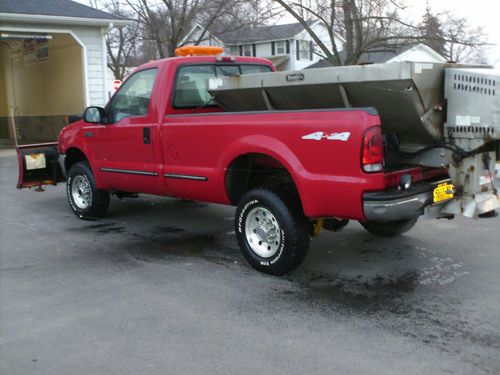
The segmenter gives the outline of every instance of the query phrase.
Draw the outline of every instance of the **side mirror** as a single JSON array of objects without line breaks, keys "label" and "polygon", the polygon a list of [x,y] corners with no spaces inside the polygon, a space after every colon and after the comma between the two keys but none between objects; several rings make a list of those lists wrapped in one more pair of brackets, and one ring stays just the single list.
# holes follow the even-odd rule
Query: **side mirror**
[{"label": "side mirror", "polygon": [[104,119],[105,115],[105,111],[104,108],[95,106],[91,106],[86,108],[83,114],[83,118],[85,122],[92,123],[102,123]]}]

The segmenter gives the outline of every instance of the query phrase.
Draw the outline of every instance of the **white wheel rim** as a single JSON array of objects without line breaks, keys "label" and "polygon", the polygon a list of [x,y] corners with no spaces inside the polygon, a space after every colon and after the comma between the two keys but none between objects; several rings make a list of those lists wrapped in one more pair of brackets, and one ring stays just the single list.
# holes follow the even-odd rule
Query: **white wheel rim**
[{"label": "white wheel rim", "polygon": [[71,193],[73,201],[78,208],[82,210],[86,209],[90,206],[92,199],[92,193],[89,181],[86,177],[79,175],[72,180],[71,189]]},{"label": "white wheel rim", "polygon": [[275,255],[280,247],[281,241],[281,228],[276,218],[268,209],[261,207],[255,207],[247,214],[245,221],[245,234],[247,242],[253,252],[260,257],[265,258],[269,258]]}]

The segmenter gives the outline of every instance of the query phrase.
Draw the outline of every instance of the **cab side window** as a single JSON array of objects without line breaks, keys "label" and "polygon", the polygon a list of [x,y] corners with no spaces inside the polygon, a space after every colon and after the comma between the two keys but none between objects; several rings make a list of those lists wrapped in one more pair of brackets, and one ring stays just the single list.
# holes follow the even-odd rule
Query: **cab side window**
[{"label": "cab side window", "polygon": [[107,110],[108,118],[108,123],[115,123],[126,117],[141,116],[147,115],[149,110],[149,105],[152,92],[157,72],[156,68],[153,69],[143,70],[132,75],[120,88],[113,98]]}]

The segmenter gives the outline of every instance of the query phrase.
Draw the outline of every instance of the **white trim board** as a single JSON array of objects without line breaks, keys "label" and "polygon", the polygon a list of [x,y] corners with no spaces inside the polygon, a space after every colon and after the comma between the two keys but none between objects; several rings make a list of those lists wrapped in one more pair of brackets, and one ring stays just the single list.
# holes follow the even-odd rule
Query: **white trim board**
[{"label": "white trim board", "polygon": [[88,18],[78,17],[57,16],[45,15],[32,15],[28,14],[6,13],[0,13],[0,20],[20,22],[27,22],[48,23],[52,25],[57,24],[63,25],[95,26],[105,26],[112,22],[116,25],[127,25],[133,22],[129,20],[113,19]]}]

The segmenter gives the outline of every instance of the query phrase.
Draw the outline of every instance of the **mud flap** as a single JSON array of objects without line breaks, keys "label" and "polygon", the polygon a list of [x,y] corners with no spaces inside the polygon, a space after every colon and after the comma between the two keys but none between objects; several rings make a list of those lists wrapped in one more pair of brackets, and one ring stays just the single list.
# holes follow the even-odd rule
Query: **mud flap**
[{"label": "mud flap", "polygon": [[58,145],[55,141],[54,143],[49,143],[18,146],[17,149],[19,173],[19,178],[17,186],[18,189],[25,188],[39,187],[40,188],[44,185],[55,185],[66,180],[62,170],[59,164],[59,156]]}]

